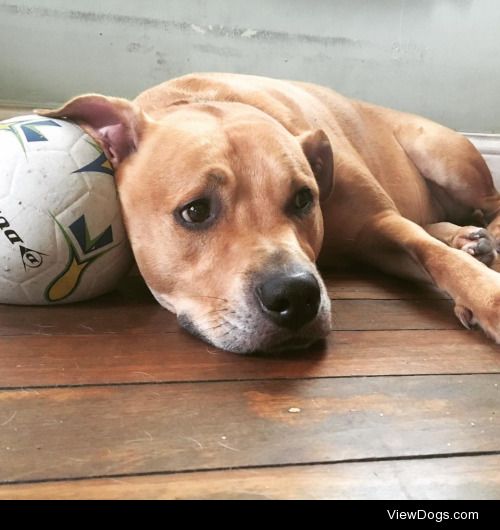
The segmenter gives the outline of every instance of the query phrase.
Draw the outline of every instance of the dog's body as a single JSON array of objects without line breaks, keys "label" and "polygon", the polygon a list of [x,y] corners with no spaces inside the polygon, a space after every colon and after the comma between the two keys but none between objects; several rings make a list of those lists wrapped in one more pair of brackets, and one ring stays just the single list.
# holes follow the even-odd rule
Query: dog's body
[{"label": "dog's body", "polygon": [[[48,115],[69,117],[79,122],[100,142],[117,170],[117,181],[128,231],[140,270],[159,302],[175,312],[186,327],[219,347],[242,352],[305,345],[329,332],[329,301],[313,262],[327,267],[345,259],[362,260],[399,275],[430,278],[455,299],[457,315],[466,326],[476,322],[499,343],[500,339],[500,276],[482,263],[493,264],[500,233],[500,199],[486,165],[477,150],[461,135],[423,118],[348,99],[322,86],[234,74],[196,74],[168,81],[141,94],[134,102],[94,95],[82,96]],[[489,229],[466,225],[476,209],[481,211]]]}]

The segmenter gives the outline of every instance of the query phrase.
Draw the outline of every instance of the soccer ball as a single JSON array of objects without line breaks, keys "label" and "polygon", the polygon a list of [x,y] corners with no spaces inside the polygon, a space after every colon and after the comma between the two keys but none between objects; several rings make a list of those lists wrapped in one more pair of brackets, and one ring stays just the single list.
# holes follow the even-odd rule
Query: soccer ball
[{"label": "soccer ball", "polygon": [[99,145],[76,124],[67,121],[30,115],[0,122],[0,303],[23,304],[51,304],[73,302],[91,298],[111,290],[130,268],[132,257],[122,219],[112,168]]}]

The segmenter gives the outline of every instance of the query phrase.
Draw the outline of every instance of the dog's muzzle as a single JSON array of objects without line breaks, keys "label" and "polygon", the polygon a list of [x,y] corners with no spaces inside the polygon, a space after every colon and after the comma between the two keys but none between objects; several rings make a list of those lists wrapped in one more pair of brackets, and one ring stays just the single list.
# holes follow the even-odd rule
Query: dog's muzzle
[{"label": "dog's muzzle", "polygon": [[201,312],[185,311],[178,311],[178,323],[192,334],[220,348],[238,353],[272,353],[306,348],[313,343],[327,336],[331,328],[330,299],[323,283],[314,266],[306,267],[292,263],[277,263],[276,259],[271,267],[265,267],[244,276],[244,281],[240,284],[240,296],[233,296],[231,301],[221,298],[212,301],[212,307],[200,306]]}]

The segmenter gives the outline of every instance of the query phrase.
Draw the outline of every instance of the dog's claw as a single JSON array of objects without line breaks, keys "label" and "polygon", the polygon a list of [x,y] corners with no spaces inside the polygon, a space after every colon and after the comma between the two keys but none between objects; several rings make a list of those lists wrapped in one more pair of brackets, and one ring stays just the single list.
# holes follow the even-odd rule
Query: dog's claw
[{"label": "dog's claw", "polygon": [[482,238],[487,237],[488,233],[485,229],[479,229],[479,230],[469,235],[469,239],[473,239],[473,240]]},{"label": "dog's claw", "polygon": [[497,257],[497,253],[495,241],[493,237],[486,229],[468,226],[460,228],[453,240],[453,246],[458,249],[466,252],[488,266],[492,265]]},{"label": "dog's claw", "polygon": [[464,306],[457,304],[454,309],[455,313],[457,317],[465,328],[470,329],[475,323],[474,317],[472,311]]}]

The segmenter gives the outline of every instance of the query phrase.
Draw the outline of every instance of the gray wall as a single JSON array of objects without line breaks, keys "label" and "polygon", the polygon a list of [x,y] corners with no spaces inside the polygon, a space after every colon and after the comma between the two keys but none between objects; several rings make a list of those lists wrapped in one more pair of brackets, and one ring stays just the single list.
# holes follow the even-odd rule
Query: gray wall
[{"label": "gray wall", "polygon": [[89,91],[132,97],[145,88],[171,77],[194,71],[234,71],[313,81],[330,86],[347,95],[425,115],[457,129],[482,132],[500,132],[500,2],[496,0],[190,0],[179,1],[85,0],[0,0],[0,103],[48,105],[60,102],[76,94]]}]

